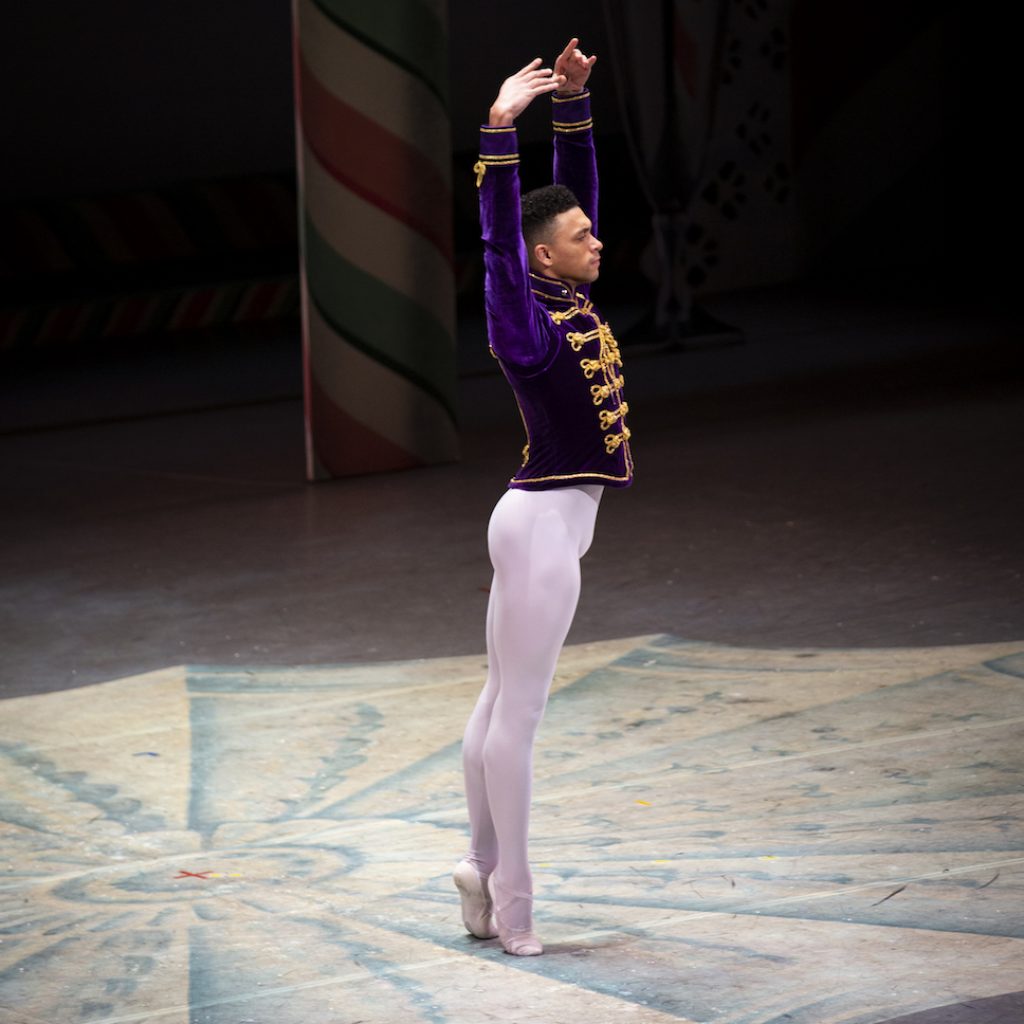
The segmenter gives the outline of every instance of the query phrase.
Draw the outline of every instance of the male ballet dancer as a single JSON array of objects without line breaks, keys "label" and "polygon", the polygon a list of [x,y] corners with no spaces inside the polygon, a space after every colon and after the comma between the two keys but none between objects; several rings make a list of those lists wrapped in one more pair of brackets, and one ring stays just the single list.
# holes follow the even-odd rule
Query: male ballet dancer
[{"label": "male ballet dancer", "polygon": [[[536,955],[544,951],[532,927],[532,880],[527,856],[534,736],[543,715],[558,656],[574,615],[580,588],[579,561],[590,544],[603,487],[630,485],[633,473],[617,342],[589,299],[589,286],[598,276],[602,244],[597,237],[597,176],[587,82],[597,57],[583,55],[573,37],[550,69],[538,58],[504,81],[480,132],[480,157],[476,170],[484,245],[486,310],[490,346],[514,392],[527,434],[522,463],[491,515],[487,542],[494,572],[487,614],[488,676],[464,733],[463,762],[471,837],[470,850],[454,871],[466,930],[479,938],[499,937],[507,954]],[[539,94],[553,93],[554,183],[520,196],[515,120]]]}]

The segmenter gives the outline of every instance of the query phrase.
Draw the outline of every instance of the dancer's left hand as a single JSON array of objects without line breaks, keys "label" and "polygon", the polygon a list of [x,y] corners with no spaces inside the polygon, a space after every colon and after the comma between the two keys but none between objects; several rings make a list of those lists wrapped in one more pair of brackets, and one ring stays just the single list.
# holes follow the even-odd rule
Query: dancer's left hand
[{"label": "dancer's left hand", "polygon": [[597,59],[596,55],[586,56],[578,47],[579,39],[573,36],[556,60],[554,66],[554,76],[565,75],[566,83],[558,89],[560,93],[578,93],[583,91],[592,69]]}]

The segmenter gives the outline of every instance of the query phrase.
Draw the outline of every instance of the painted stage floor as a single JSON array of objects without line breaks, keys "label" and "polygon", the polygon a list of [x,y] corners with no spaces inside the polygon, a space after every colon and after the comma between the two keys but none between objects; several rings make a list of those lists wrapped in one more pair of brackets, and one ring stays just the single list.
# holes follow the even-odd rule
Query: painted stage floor
[{"label": "painted stage floor", "polygon": [[566,648],[538,742],[532,844],[542,957],[518,959],[463,933],[450,873],[466,844],[459,757],[461,730],[483,679],[483,657],[313,668],[193,666],[0,703],[0,940],[0,1020],[6,1024],[406,1024],[692,1022],[723,1024],[992,1024],[1024,1020],[1024,643],[872,650],[757,650],[653,635]]}]

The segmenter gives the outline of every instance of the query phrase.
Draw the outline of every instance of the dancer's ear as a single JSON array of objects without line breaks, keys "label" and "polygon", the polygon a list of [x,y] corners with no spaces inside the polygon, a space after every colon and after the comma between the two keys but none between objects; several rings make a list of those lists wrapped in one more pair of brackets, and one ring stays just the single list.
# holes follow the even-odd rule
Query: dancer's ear
[{"label": "dancer's ear", "polygon": [[553,261],[553,258],[549,246],[543,242],[535,245],[533,249],[533,255],[535,263],[542,267],[550,267]]}]

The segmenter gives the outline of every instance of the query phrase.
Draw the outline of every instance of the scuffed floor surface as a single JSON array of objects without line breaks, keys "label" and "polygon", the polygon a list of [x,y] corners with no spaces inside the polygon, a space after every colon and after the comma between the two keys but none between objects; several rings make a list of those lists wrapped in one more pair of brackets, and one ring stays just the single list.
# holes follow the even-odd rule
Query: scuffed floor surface
[{"label": "scuffed floor surface", "polygon": [[0,1019],[6,1024],[399,1024],[709,1022],[720,1024],[848,1024],[1021,1021],[1024,983],[1024,743],[1024,643],[881,650],[750,650],[654,635],[567,648],[538,743],[532,847],[543,958],[517,959],[463,933],[450,874],[466,843],[459,756],[461,729],[484,677],[481,657],[315,668],[190,666],[2,703],[2,833],[0,845]]}]

